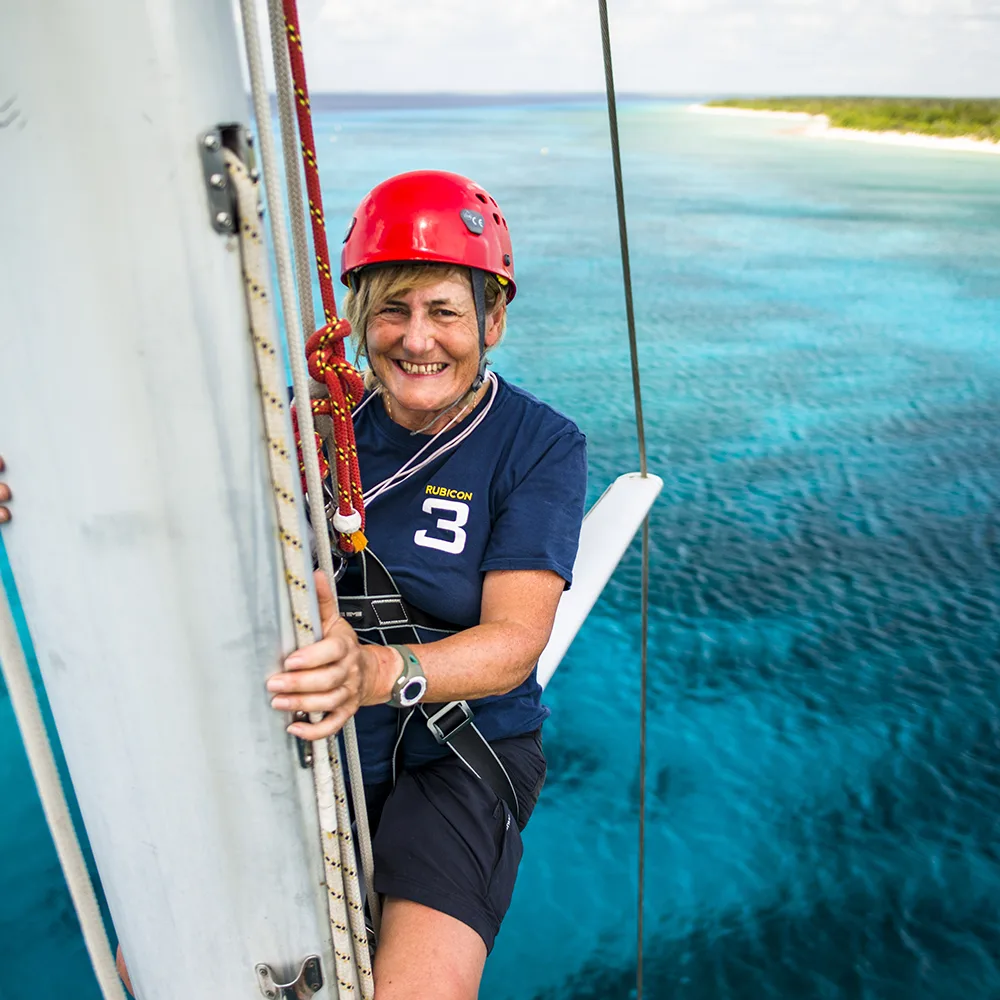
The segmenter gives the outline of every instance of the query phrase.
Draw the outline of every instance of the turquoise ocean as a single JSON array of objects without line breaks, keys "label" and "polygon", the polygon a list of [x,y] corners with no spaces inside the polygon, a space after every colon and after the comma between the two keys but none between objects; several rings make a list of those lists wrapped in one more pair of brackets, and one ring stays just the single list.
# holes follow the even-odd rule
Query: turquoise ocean
[{"label": "turquoise ocean", "polygon": [[[646,996],[690,1000],[996,1000],[1000,995],[1000,439],[1000,157],[805,138],[784,121],[693,114],[678,102],[630,101],[620,111],[650,464],[667,482],[653,514],[647,841]],[[339,107],[317,101],[317,133],[333,250],[361,194],[386,175],[420,166],[452,169],[479,179],[503,205],[514,236],[519,289],[495,368],[572,416],[589,435],[591,498],[637,462],[606,115],[601,103],[582,101],[483,107]],[[486,971],[485,1000],[615,1000],[630,997],[635,976],[640,566],[637,544],[626,558],[547,691],[549,780],[525,837],[525,857],[513,905]],[[0,691],[0,955],[0,998],[98,998],[4,692]]]}]

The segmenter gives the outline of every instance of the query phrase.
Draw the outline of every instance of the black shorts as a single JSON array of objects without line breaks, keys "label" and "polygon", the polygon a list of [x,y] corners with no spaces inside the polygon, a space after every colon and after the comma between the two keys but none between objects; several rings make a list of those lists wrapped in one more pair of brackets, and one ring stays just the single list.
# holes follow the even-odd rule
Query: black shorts
[{"label": "black shorts", "polygon": [[495,741],[490,744],[506,768],[517,795],[519,815],[516,823],[505,803],[453,754],[401,774],[394,788],[388,783],[366,787],[375,861],[375,887],[379,894],[414,901],[454,917],[479,933],[489,953],[510,903],[522,852],[521,831],[530,816],[545,778],[546,766],[539,732]]}]

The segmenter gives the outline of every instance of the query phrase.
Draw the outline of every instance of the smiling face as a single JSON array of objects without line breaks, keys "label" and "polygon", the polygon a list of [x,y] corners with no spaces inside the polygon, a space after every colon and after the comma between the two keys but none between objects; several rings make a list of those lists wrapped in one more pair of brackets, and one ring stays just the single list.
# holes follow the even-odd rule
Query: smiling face
[{"label": "smiling face", "polygon": [[[427,281],[410,288],[392,292],[379,303],[374,303],[368,318],[366,333],[366,351],[370,365],[386,392],[389,412],[394,421],[409,429],[425,428],[435,415],[450,407],[470,389],[478,373],[479,361],[478,327],[470,280],[461,270],[435,270],[426,274]],[[501,336],[503,312],[502,306],[487,314],[486,347],[493,347]],[[425,429],[431,432],[441,429],[433,425]]]}]

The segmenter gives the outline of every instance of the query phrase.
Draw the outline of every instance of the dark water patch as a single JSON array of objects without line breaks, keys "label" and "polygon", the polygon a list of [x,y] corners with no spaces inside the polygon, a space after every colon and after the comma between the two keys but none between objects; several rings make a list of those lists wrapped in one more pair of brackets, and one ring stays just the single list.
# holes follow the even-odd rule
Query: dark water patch
[{"label": "dark water patch", "polygon": [[[783,1000],[788,997],[873,1000],[953,1000],[964,996],[995,1000],[1000,994],[1000,967],[994,948],[1000,926],[987,897],[973,895],[943,901],[936,881],[918,876],[911,882],[866,887],[859,879],[838,898],[818,900],[803,910],[791,894],[785,902],[753,914],[730,914],[697,928],[680,940],[669,940],[653,932],[646,944],[644,993],[655,1000]],[[535,994],[534,1000],[626,1000],[634,995],[635,963],[613,962],[595,941],[596,957],[560,987]]]},{"label": "dark water patch", "polygon": [[581,734],[557,732],[553,734],[546,731],[544,750],[549,765],[545,786],[545,801],[550,802],[562,795],[574,795],[585,789],[588,781],[604,767],[601,750],[579,738]]}]

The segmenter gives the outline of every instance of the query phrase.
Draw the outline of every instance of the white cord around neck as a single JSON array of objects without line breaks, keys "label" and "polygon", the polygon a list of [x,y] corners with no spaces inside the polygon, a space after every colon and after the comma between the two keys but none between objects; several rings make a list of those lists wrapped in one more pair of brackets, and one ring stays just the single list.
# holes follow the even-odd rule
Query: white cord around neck
[{"label": "white cord around neck", "polygon": [[[489,390],[480,410],[465,428],[453,439],[437,448],[417,464],[413,464],[444,434],[461,419],[462,411],[457,414],[419,450],[394,473],[365,492],[364,501],[367,506],[394,487],[405,481],[442,455],[455,448],[470,436],[486,417],[496,399],[498,388],[497,376],[492,372],[487,372],[486,381],[489,385]],[[355,411],[355,414],[373,397],[369,396]]]}]

